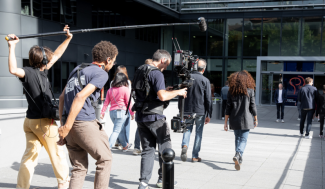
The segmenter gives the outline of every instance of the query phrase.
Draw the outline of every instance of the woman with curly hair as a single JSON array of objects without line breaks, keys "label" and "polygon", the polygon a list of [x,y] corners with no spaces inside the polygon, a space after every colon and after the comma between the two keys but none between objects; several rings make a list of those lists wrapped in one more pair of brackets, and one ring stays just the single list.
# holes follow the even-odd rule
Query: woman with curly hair
[{"label": "woman with curly hair", "polygon": [[[229,91],[227,97],[226,115],[225,117],[224,130],[228,132],[228,126],[227,122],[229,117],[229,123],[230,129],[234,130],[235,138],[235,149],[236,153],[232,160],[235,162],[235,169],[239,171],[243,160],[242,158],[247,142],[248,136],[250,129],[254,129],[258,124],[257,118],[257,114],[255,102],[255,82],[251,75],[245,70],[244,71],[236,72],[230,75],[229,80]],[[252,114],[254,117],[254,123],[253,121]]]}]

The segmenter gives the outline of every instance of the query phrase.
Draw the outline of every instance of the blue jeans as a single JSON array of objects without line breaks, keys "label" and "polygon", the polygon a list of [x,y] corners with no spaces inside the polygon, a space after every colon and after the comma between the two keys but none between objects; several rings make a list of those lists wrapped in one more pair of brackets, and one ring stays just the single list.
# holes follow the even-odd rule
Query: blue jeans
[{"label": "blue jeans", "polygon": [[135,144],[134,148],[136,149],[140,149],[140,138],[138,130],[138,127],[135,134],[135,137],[134,146]]},{"label": "blue jeans", "polygon": [[127,118],[127,115],[125,115],[125,110],[113,110],[111,111],[110,112],[110,117],[114,125],[113,131],[109,139],[109,144],[111,149],[113,145],[114,145],[117,139],[118,138],[123,147],[127,146],[126,138],[124,134],[119,135],[121,131]]},{"label": "blue jeans", "polygon": [[250,130],[234,130],[235,140],[235,151],[241,153],[239,154],[243,155],[245,148],[247,144],[248,136]]},{"label": "blue jeans", "polygon": [[196,129],[196,133],[195,138],[192,155],[192,158],[197,158],[199,157],[198,153],[199,154],[201,146],[202,136],[204,125],[205,120],[205,116],[203,115],[201,116],[195,116],[197,117],[193,120],[186,120],[186,123],[188,123],[192,124],[187,127],[188,130],[184,132],[183,137],[182,146],[187,145],[185,146],[189,147],[190,137],[191,133],[192,133],[194,121],[195,121]]},{"label": "blue jeans", "polygon": [[[126,142],[127,143],[129,143],[129,135],[130,131],[131,117],[130,113],[128,111],[128,114],[123,126],[121,131],[120,134],[120,135],[124,135]],[[119,143],[120,143],[119,139],[118,142]]]},{"label": "blue jeans", "polygon": [[301,112],[300,129],[300,134],[303,134],[305,119],[306,121],[306,115],[307,117],[307,121],[306,132],[305,136],[309,136],[309,133],[311,129],[313,115],[314,113],[314,109],[310,110],[306,110],[302,109]]}]

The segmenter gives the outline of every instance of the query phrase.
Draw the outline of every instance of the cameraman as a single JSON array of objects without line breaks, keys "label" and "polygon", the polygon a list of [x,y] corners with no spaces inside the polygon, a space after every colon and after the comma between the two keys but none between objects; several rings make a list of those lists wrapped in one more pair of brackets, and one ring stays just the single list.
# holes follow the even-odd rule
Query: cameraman
[{"label": "cameraman", "polygon": [[[14,40],[8,41],[9,53],[9,61],[8,59],[9,72],[13,75],[18,77],[23,84],[28,106],[23,128],[25,133],[26,141],[26,149],[22,158],[18,175],[16,188],[21,188],[28,189],[36,166],[40,150],[44,146],[52,163],[53,170],[58,182],[58,188],[67,188],[69,184],[69,169],[63,147],[58,147],[57,142],[59,139],[58,134],[58,127],[54,121],[44,115],[44,104],[51,101],[53,97],[52,96],[47,76],[48,71],[64,53],[71,40],[73,35],[69,31],[67,24],[64,28],[67,37],[65,41],[53,52],[47,47],[34,46],[30,48],[29,55],[29,61],[30,67],[18,68],[15,53],[16,44],[19,42],[19,38],[13,34],[7,35]],[[40,86],[41,82],[45,84],[45,92],[43,93]]]},{"label": "cameraman", "polygon": [[[162,106],[165,108],[163,101],[167,101],[179,95],[185,98],[187,93],[185,89],[171,91],[171,87],[165,88],[164,75],[161,73],[167,68],[171,61],[171,55],[165,50],[158,50],[153,54],[152,63],[141,65],[136,72],[133,80],[133,89],[135,89],[136,101],[134,106],[136,111],[136,120],[143,150],[141,156],[141,168],[140,175],[141,173],[139,189],[149,189],[148,183],[151,177],[155,159],[155,149],[158,142],[159,156],[159,164],[160,168],[158,171],[159,176],[157,184],[157,187],[162,187],[162,163],[161,154],[165,148],[171,148],[170,130],[166,122],[166,119],[162,111]],[[144,82],[143,81],[145,69],[152,69],[147,76],[149,86],[150,86],[148,98],[146,98],[146,90],[142,91],[134,87],[138,83]],[[141,106],[146,104],[149,106]]]},{"label": "cameraman", "polygon": [[197,113],[195,119],[190,120],[186,120],[186,123],[190,123],[191,125],[187,127],[188,130],[184,132],[183,136],[181,158],[183,162],[187,161],[187,152],[189,144],[191,133],[193,129],[194,120],[196,127],[196,133],[195,138],[192,155],[192,162],[201,162],[201,158],[198,156],[201,146],[202,136],[204,124],[209,124],[212,111],[211,95],[210,82],[203,74],[206,68],[206,61],[203,59],[199,59],[198,66],[198,71],[193,71],[191,74],[191,78],[194,79],[193,86],[188,89],[188,95],[185,100],[184,109],[184,114],[189,115],[193,113]]},{"label": "cameraman", "polygon": [[[87,173],[88,165],[88,154],[92,156],[96,161],[97,166],[94,183],[94,188],[99,189],[107,189],[109,183],[111,167],[112,157],[111,151],[109,147],[108,137],[102,126],[96,118],[95,111],[92,102],[97,102],[100,95],[100,91],[107,81],[108,80],[108,76],[107,72],[112,68],[115,63],[116,57],[118,54],[118,50],[115,45],[107,41],[101,41],[100,43],[96,44],[92,50],[93,63],[83,68],[82,68],[84,64],[77,66],[70,74],[67,84],[60,97],[60,116],[62,116],[63,106],[68,114],[66,121],[59,129],[60,140],[58,144],[62,145],[66,144],[69,154],[71,163],[73,166],[72,174],[69,188],[75,189],[79,189],[83,188],[83,183]],[[79,74],[76,70],[81,69]]]}]

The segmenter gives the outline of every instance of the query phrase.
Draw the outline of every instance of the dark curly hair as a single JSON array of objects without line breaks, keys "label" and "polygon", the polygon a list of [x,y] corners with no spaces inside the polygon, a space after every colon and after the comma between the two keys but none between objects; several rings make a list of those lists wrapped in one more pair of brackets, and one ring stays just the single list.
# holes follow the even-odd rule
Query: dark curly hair
[{"label": "dark curly hair", "polygon": [[[41,68],[43,65],[42,60],[43,62],[43,54],[41,48],[39,46],[35,45],[36,46],[31,47],[29,53],[29,62],[30,66],[34,67],[35,68]],[[47,47],[43,47],[44,50],[48,61],[49,63],[52,58],[53,54],[53,53],[51,49]]]},{"label": "dark curly hair", "polygon": [[253,89],[255,89],[255,81],[251,75],[251,74],[246,71],[246,70],[242,70],[244,71],[236,72],[231,74],[228,80],[229,82],[229,91],[232,96],[241,95],[239,94],[244,94],[248,96],[247,90],[248,88]]},{"label": "dark curly hair", "polygon": [[95,62],[105,62],[109,56],[112,59],[116,56],[118,55],[118,50],[116,46],[111,43],[107,41],[102,41],[98,43],[97,43],[92,50],[92,55],[94,63]]}]

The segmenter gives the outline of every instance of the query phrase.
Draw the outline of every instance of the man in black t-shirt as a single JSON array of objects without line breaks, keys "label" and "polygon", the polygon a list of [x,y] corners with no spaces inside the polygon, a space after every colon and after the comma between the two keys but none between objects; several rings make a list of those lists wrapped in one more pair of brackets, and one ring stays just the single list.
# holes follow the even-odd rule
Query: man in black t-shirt
[{"label": "man in black t-shirt", "polygon": [[[148,183],[151,177],[155,158],[155,152],[156,144],[158,144],[159,154],[159,162],[160,168],[158,171],[159,176],[157,184],[157,187],[162,187],[162,169],[161,167],[162,163],[161,154],[165,148],[171,148],[170,130],[166,122],[164,115],[160,114],[144,114],[140,111],[136,111],[136,120],[143,150],[141,156],[141,175],[140,179],[139,189],[148,189]],[[187,93],[185,89],[171,91],[171,87],[165,88],[164,75],[163,77],[162,71],[166,70],[171,61],[171,57],[169,53],[165,50],[157,50],[154,54],[152,59],[153,61],[149,65],[157,68],[160,70],[154,70],[150,72],[148,76],[148,80],[150,87],[151,91],[148,98],[157,101],[167,101],[177,96],[182,96],[185,98]],[[145,101],[145,92],[136,90],[136,99],[141,102]]]},{"label": "man in black t-shirt", "polygon": [[[40,150],[44,146],[51,160],[55,176],[58,182],[58,188],[67,188],[69,184],[69,169],[63,147],[57,146],[58,136],[58,127],[54,121],[42,115],[43,109],[43,104],[52,100],[52,95],[50,91],[50,87],[47,76],[48,71],[63,54],[72,38],[72,34],[69,33],[69,27],[66,25],[64,29],[67,33],[67,38],[53,53],[48,47],[33,46],[29,52],[29,62],[31,67],[18,68],[15,53],[16,44],[19,42],[19,38],[13,34],[7,35],[14,40],[8,41],[9,51],[9,60],[8,62],[9,72],[13,75],[17,76],[23,84],[28,105],[27,113],[24,123],[24,130],[26,138],[26,149],[21,161],[16,188],[29,188],[34,171],[34,167],[37,165],[37,161]],[[41,90],[41,83],[45,89],[44,95]],[[39,71],[41,80],[37,76]],[[47,59],[48,63],[43,60]]]}]

